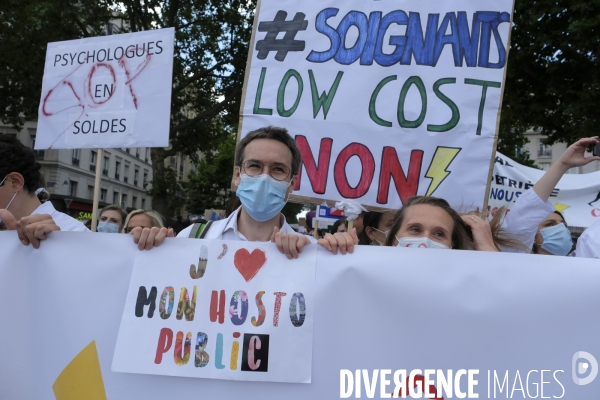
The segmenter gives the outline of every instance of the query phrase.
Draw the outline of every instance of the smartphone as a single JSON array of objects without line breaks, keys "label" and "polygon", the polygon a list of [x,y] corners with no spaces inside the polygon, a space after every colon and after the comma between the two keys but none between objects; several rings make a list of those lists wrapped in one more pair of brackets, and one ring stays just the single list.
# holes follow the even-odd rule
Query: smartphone
[{"label": "smartphone", "polygon": [[600,143],[598,144],[596,144],[593,148],[593,156],[600,156]]}]

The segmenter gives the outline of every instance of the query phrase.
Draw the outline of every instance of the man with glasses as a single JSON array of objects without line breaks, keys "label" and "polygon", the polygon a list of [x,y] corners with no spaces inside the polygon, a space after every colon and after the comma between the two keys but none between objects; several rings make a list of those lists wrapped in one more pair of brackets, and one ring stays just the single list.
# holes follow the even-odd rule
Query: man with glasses
[{"label": "man with glasses", "polygon": [[[235,160],[235,177],[236,193],[242,205],[227,218],[202,227],[203,231],[199,233],[196,224],[181,231],[177,237],[197,237],[209,239],[256,241],[273,241],[280,251],[286,255],[288,259],[297,258],[304,246],[312,242],[313,238],[294,232],[280,212],[286,203],[296,183],[301,166],[301,154],[294,140],[284,128],[268,126],[248,133],[237,145]],[[154,236],[149,231],[138,229],[133,231],[135,241],[140,249],[148,249],[161,243],[167,235],[165,228],[155,231]]]}]

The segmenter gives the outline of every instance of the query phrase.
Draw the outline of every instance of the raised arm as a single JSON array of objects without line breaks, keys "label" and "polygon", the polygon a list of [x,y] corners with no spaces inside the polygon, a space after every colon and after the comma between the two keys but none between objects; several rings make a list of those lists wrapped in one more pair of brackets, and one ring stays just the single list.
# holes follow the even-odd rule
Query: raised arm
[{"label": "raised arm", "polygon": [[561,156],[549,169],[543,176],[533,187],[533,189],[542,201],[546,202],[561,178],[571,168],[586,165],[593,161],[600,161],[600,157],[596,156],[585,157],[585,151],[588,146],[599,143],[598,137],[590,137],[581,139],[567,148],[565,152]]},{"label": "raised arm", "polygon": [[[582,139],[570,146],[533,187],[533,190],[526,191],[518,198],[503,222],[502,228],[519,240],[528,248],[532,248],[539,225],[555,210],[553,206],[548,200],[556,185],[569,168],[585,165],[595,160],[600,160],[600,157],[584,157],[586,146],[598,143],[597,137]],[[501,249],[505,251],[515,251],[508,249]]]}]

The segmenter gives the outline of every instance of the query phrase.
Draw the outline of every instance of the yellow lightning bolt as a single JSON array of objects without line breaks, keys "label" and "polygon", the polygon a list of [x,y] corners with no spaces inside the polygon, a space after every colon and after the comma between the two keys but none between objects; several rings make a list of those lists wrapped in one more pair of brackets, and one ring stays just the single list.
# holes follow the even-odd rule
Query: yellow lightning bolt
[{"label": "yellow lightning bolt", "polygon": [[425,176],[425,177],[433,179],[432,180],[426,194],[428,196],[432,195],[439,186],[450,173],[447,169],[457,155],[461,150],[460,148],[438,147],[436,150],[429,168]]},{"label": "yellow lightning bolt", "polygon": [[555,205],[554,203],[555,210],[561,213],[568,208],[570,208],[570,206],[568,205],[557,203]]}]

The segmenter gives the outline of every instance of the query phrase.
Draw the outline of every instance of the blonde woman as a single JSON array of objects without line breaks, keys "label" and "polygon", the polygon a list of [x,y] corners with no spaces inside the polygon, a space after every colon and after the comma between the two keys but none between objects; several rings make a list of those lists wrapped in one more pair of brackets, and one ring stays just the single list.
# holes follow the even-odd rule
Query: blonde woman
[{"label": "blonde woman", "polygon": [[138,209],[129,213],[126,218],[123,229],[123,233],[131,234],[134,228],[138,227],[142,228],[153,228],[155,227],[160,229],[164,227],[163,221],[163,217],[158,212],[153,210],[148,210]]}]

